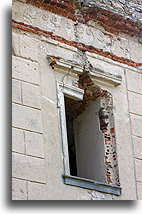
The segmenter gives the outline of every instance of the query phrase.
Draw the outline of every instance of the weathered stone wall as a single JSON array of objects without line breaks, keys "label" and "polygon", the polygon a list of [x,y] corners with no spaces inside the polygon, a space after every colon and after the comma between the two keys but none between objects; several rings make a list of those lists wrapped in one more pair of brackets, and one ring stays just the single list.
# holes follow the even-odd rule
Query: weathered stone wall
[{"label": "weathered stone wall", "polygon": [[[12,158],[13,166],[13,200],[47,200],[51,199],[64,200],[133,200],[142,198],[141,194],[142,182],[141,172],[142,158],[141,146],[142,142],[141,119],[142,115],[141,102],[142,97],[141,80],[141,53],[142,45],[138,42],[139,36],[132,37],[120,31],[117,35],[106,31],[102,26],[95,22],[81,23],[77,23],[73,20],[47,10],[28,4],[22,1],[13,1],[13,75],[12,92],[13,105],[12,109],[13,141],[12,148],[13,154]],[[65,185],[62,180],[63,170],[63,161],[60,126],[57,102],[57,81],[64,82],[71,85],[75,85],[79,78],[76,74],[64,69],[52,69],[47,59],[48,55],[82,64],[88,60],[91,65],[105,73],[107,72],[112,75],[122,75],[122,84],[116,87],[111,83],[103,80],[93,79],[93,81],[105,90],[110,91],[114,99],[114,109],[118,163],[120,181],[122,188],[122,195],[119,197],[79,188]],[[127,2],[129,6],[132,1]],[[81,52],[85,52],[85,57]],[[123,6],[124,9],[123,3],[119,3]]]},{"label": "weathered stone wall", "polygon": [[82,2],[83,2],[87,5],[93,6],[91,5],[96,4],[97,4],[102,7],[113,10],[114,11],[118,13],[124,13],[122,14],[128,17],[131,17],[135,19],[140,20],[142,17],[141,18],[142,9],[141,2],[142,4],[141,0],[82,0]]}]

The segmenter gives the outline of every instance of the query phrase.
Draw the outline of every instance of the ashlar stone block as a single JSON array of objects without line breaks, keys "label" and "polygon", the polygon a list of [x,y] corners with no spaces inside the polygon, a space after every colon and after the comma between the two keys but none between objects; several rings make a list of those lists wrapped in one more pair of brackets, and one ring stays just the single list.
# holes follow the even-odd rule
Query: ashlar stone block
[{"label": "ashlar stone block", "polygon": [[45,164],[44,159],[37,158],[24,155],[16,153],[13,153],[12,158],[13,167],[12,168],[12,173],[13,177],[19,178],[31,181],[35,181],[45,183],[46,179],[45,172]]},{"label": "ashlar stone block", "polygon": [[36,61],[38,61],[38,42],[39,44],[38,40],[29,36],[24,35],[20,34],[19,37],[19,42],[20,56],[21,56],[28,59]]},{"label": "ashlar stone block", "polygon": [[17,80],[13,79],[12,82],[12,101],[17,103],[21,103],[21,82]]},{"label": "ashlar stone block", "polygon": [[18,129],[14,128],[12,128],[12,151],[18,152],[21,153],[25,153],[24,136],[23,130]]},{"label": "ashlar stone block", "polygon": [[31,62],[30,60],[22,59],[23,58],[13,56],[12,59],[12,76],[15,78],[20,80],[29,82],[35,84],[39,84],[39,77],[38,64],[35,62]]},{"label": "ashlar stone block", "polygon": [[46,184],[41,184],[32,182],[28,182],[28,200],[48,200],[47,195],[47,193]]},{"label": "ashlar stone block", "polygon": [[142,74],[138,73],[139,72],[135,72],[128,70],[126,70],[126,77],[127,85],[127,89],[133,92],[140,93],[142,94]]},{"label": "ashlar stone block", "polygon": [[129,107],[129,111],[132,113],[139,114],[137,115],[142,115],[142,95],[131,92],[128,92]]},{"label": "ashlar stone block", "polygon": [[142,138],[136,137],[137,136],[132,136],[133,142],[134,153],[134,157],[141,159],[142,159]]},{"label": "ashlar stone block", "polygon": [[27,105],[32,107],[41,108],[41,101],[40,90],[39,86],[32,85],[27,83],[22,83],[22,100],[24,105]]},{"label": "ashlar stone block", "polygon": [[140,182],[142,182],[142,160],[136,159],[135,160],[136,174],[136,180]]},{"label": "ashlar stone block", "polygon": [[131,114],[130,113],[131,122],[131,126],[132,134],[136,136],[142,137],[142,117],[140,116],[135,115]]},{"label": "ashlar stone block", "polygon": [[25,136],[26,150],[26,154],[35,156],[40,157],[44,157],[44,148],[43,135],[41,134],[34,133],[26,131],[25,132]]},{"label": "ashlar stone block", "polygon": [[26,181],[13,178],[12,181],[12,200],[27,200],[27,194]]},{"label": "ashlar stone block", "polygon": [[19,35],[17,33],[13,32],[12,33],[12,47],[14,55],[20,55],[19,42]]},{"label": "ashlar stone block", "polygon": [[142,183],[141,182],[137,182],[137,188],[138,196],[138,200],[142,200],[142,190],[141,192],[142,188]]},{"label": "ashlar stone block", "polygon": [[42,133],[42,121],[41,110],[35,109],[29,107],[16,104],[13,104],[12,107],[12,123],[14,127],[22,128],[25,129],[33,131]]},{"label": "ashlar stone block", "polygon": [[[12,37],[12,44],[14,55],[19,56],[23,58],[29,59],[34,61],[38,61],[38,49],[39,41],[36,39],[30,36],[24,35],[26,34],[21,34],[13,32]],[[19,9],[18,7],[17,9]]]}]

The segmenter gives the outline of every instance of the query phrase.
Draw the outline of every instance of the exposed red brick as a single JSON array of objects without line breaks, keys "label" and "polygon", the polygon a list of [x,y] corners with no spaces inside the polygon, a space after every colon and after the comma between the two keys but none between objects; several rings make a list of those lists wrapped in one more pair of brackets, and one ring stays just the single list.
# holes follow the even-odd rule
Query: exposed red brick
[{"label": "exposed red brick", "polygon": [[[97,7],[92,7],[94,8],[88,8],[88,10],[80,10],[80,12],[83,16],[84,23],[86,23],[90,20],[97,20],[99,25],[101,25],[107,31],[116,35],[118,35],[120,32],[128,34],[132,36],[137,35],[135,36],[139,36],[140,34],[140,24],[139,22],[135,22],[131,20],[128,18],[126,19],[121,15],[105,10],[102,9]],[[29,0],[28,3],[40,8],[42,8],[63,16],[73,20],[74,21],[76,21],[76,17],[74,16],[75,10],[75,6],[72,1],[52,0],[46,0],[46,3],[42,3],[45,1],[41,0]],[[82,22],[82,18],[81,20],[77,20],[81,22]],[[69,14],[67,13],[70,12]],[[58,7],[58,11],[57,9]]]}]

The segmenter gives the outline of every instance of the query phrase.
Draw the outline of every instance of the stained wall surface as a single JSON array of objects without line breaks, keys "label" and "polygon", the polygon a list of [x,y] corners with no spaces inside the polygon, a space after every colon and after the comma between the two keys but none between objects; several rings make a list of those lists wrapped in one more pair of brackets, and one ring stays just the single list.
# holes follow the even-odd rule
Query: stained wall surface
[{"label": "stained wall surface", "polygon": [[[58,12],[45,7],[39,5],[38,1],[27,2],[26,0],[17,0],[13,2],[13,19],[12,46],[13,50],[12,59],[12,162],[12,199],[15,200],[138,200],[142,199],[142,175],[141,171],[142,161],[142,110],[141,106],[142,96],[141,78],[142,70],[142,47],[140,35],[136,29],[125,32],[123,30],[116,34],[103,26],[97,21],[80,22],[65,16],[65,10],[63,16],[63,11],[58,8]],[[101,71],[100,77],[92,76],[92,81],[103,89],[109,91],[113,96],[113,107],[115,123],[116,143],[120,183],[122,188],[122,194],[119,196],[111,195],[78,187],[65,185],[62,178],[64,173],[61,130],[58,103],[57,83],[62,82],[77,87],[78,75],[78,70],[72,72],[68,65],[70,62],[84,66],[91,65],[97,72]],[[141,21],[139,16],[141,9],[140,1],[114,1],[117,9],[124,11],[124,7],[128,8],[128,14],[131,10],[135,10],[135,20]],[[66,66],[62,64],[58,67],[53,68],[56,61],[61,60],[66,62]],[[122,75],[122,82],[115,85],[118,75]],[[52,56],[52,63],[50,63],[46,56]],[[105,4],[101,1],[96,1],[100,5]]]}]

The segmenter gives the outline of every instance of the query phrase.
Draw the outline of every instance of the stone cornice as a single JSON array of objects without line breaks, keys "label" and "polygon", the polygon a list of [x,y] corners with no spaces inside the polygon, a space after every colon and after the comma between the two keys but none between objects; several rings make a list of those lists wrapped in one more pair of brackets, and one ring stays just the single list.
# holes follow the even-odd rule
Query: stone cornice
[{"label": "stone cornice", "polygon": [[[50,65],[53,69],[55,67],[64,69],[65,71],[66,69],[77,74],[79,74],[83,73],[84,67],[83,69],[83,65],[77,63],[72,61],[63,59],[61,58],[48,55],[47,58]],[[92,68],[90,74],[89,72],[90,77],[94,78],[99,79],[110,82],[111,83],[116,86],[121,84],[122,80],[122,76],[120,75],[113,74],[108,72],[109,71],[101,70],[103,69],[93,67],[93,70]]]}]

